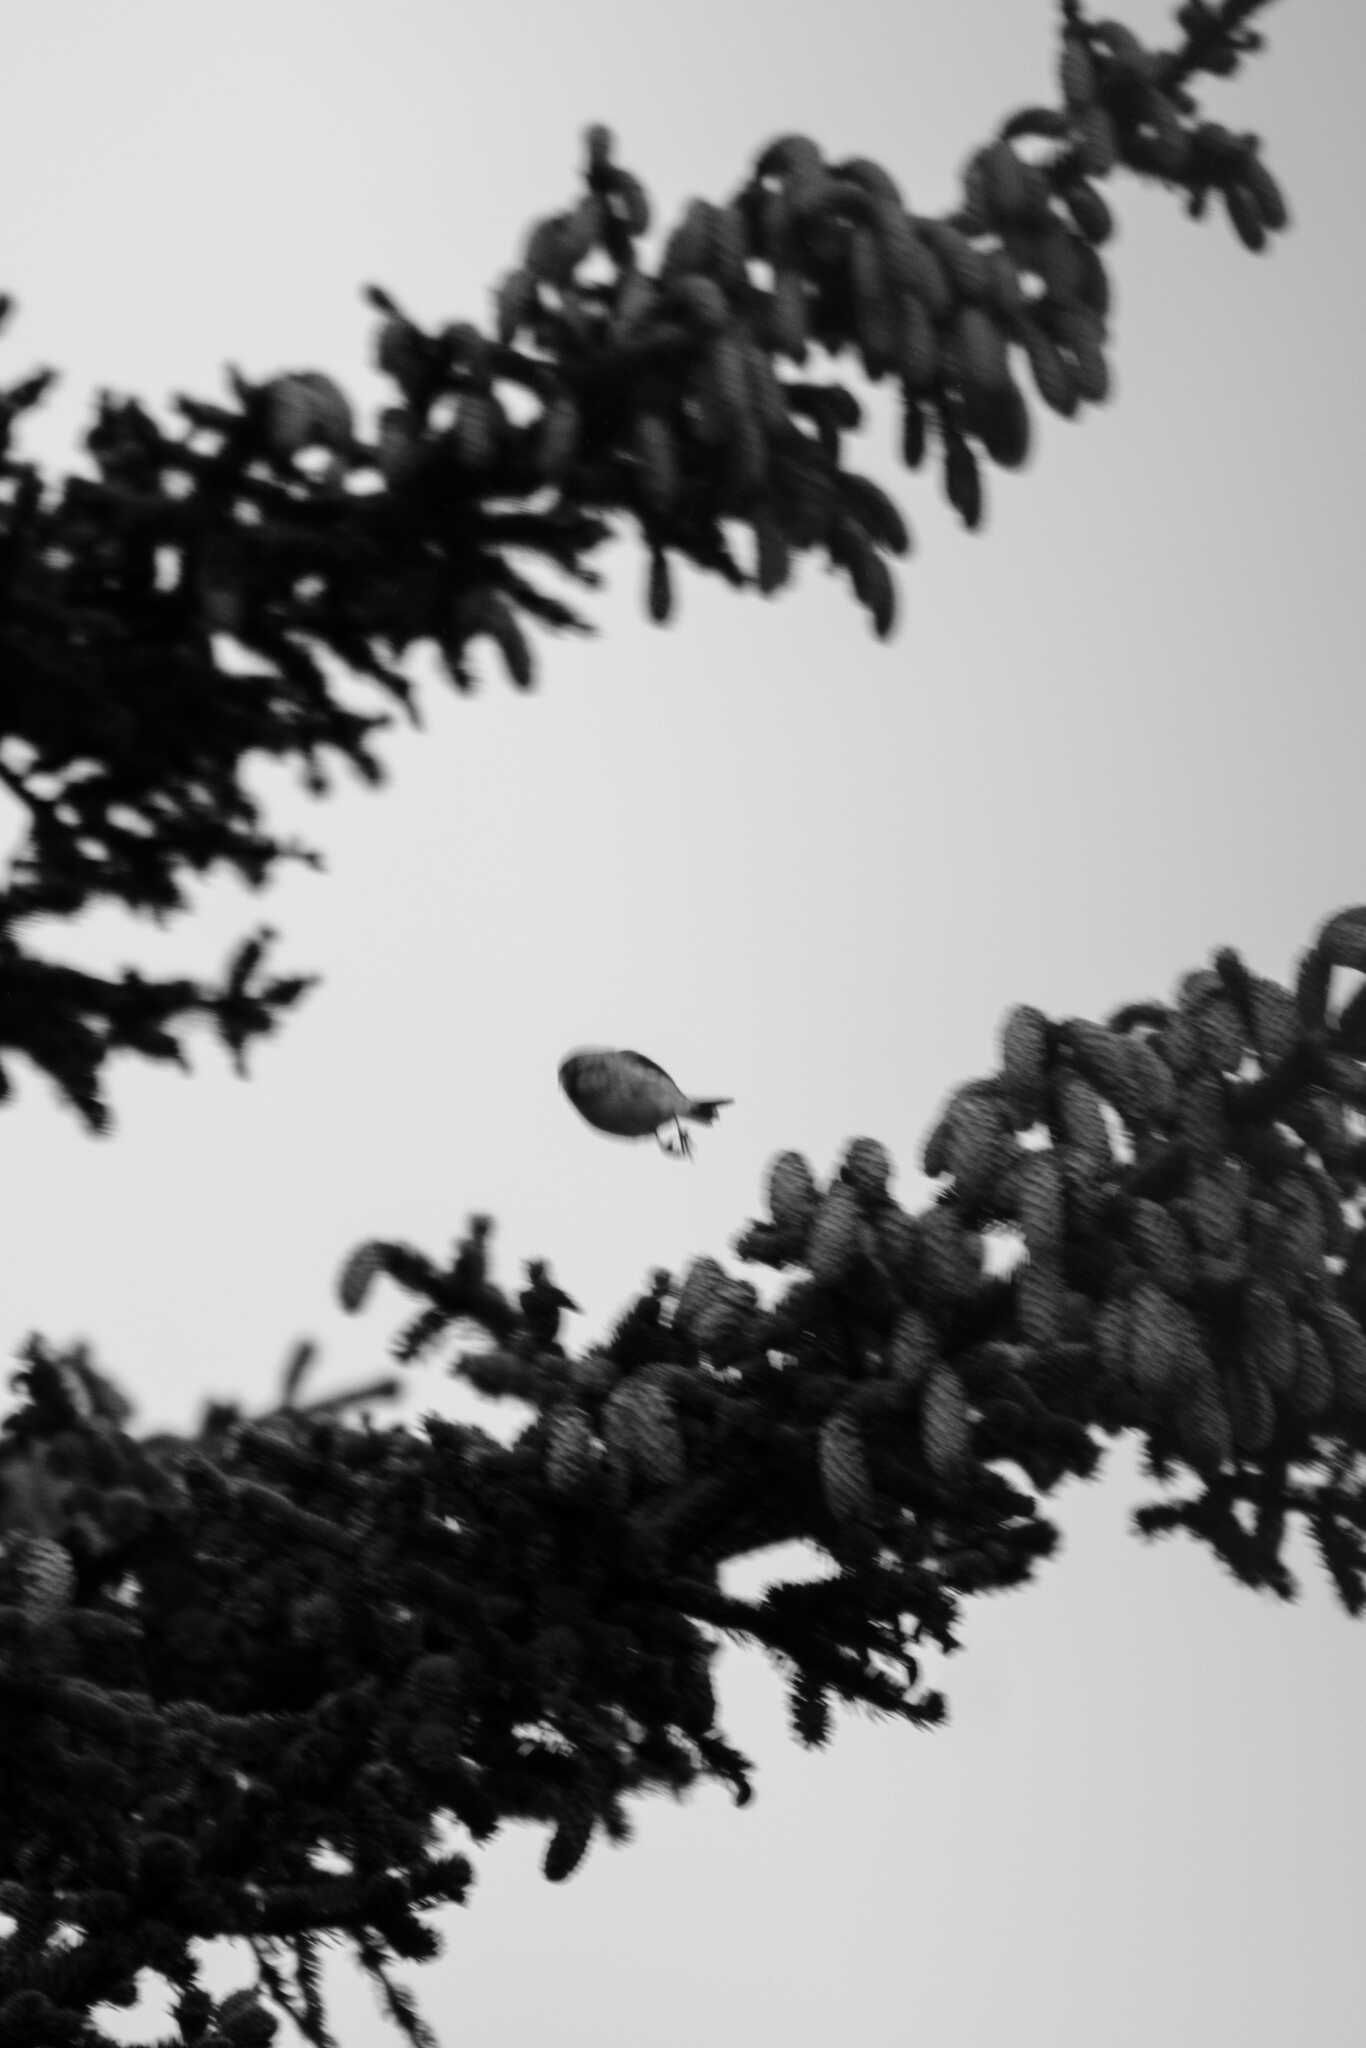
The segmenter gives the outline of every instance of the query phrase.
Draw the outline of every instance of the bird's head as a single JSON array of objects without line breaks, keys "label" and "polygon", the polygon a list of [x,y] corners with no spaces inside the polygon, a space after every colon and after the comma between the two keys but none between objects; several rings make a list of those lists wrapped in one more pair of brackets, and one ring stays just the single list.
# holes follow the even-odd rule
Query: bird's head
[{"label": "bird's head", "polygon": [[561,1063],[558,1071],[561,1085],[571,1096],[600,1063],[609,1056],[605,1048],[580,1048],[567,1056]]}]

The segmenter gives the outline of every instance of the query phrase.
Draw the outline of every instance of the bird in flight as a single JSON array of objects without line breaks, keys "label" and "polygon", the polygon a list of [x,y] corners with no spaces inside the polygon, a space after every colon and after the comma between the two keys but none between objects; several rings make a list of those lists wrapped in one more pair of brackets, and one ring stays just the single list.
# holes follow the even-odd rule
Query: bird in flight
[{"label": "bird in flight", "polygon": [[[570,1102],[591,1125],[606,1133],[631,1138],[655,1134],[662,1148],[673,1156],[690,1157],[691,1141],[683,1126],[683,1120],[709,1125],[732,1098],[693,1098],[684,1093],[662,1067],[640,1053],[623,1049],[587,1048],[566,1056],[559,1068],[559,1081]],[[676,1143],[664,1135],[664,1125],[672,1124],[677,1136]]]}]

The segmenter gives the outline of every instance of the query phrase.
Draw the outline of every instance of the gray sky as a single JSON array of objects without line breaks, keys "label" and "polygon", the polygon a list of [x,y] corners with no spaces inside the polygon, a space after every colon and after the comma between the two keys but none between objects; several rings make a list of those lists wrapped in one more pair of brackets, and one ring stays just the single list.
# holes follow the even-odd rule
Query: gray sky
[{"label": "gray sky", "polygon": [[[221,888],[165,935],[95,918],[62,953],[207,971],[263,912],[324,984],[242,1085],[206,1045],[193,1083],[152,1070],[115,1076],[116,1139],[97,1144],[31,1080],[5,1118],[6,1341],[87,1334],[154,1424],[189,1425],[206,1394],[266,1401],[291,1338],[318,1337],[320,1391],[373,1371],[403,1308],[391,1295],[348,1322],[331,1293],[339,1260],[361,1236],[394,1234],[441,1253],[474,1207],[497,1215],[502,1278],[544,1252],[598,1331],[656,1264],[729,1247],[775,1150],[797,1145],[825,1172],[855,1132],[885,1139],[915,1200],[918,1141],[947,1089],[992,1064],[999,1018],[1015,1000],[1081,1016],[1156,994],[1226,941],[1283,979],[1322,915],[1362,898],[1360,199],[1366,167],[1359,111],[1366,29],[1353,0],[1291,0],[1268,11],[1271,51],[1206,102],[1214,116],[1262,133],[1296,220],[1272,256],[1248,256],[1221,218],[1192,225],[1174,198],[1115,181],[1116,403],[1071,425],[1036,414],[1036,457],[1022,477],[991,475],[987,532],[964,535],[929,478],[896,471],[888,413],[877,405],[866,467],[895,487],[917,533],[897,639],[878,646],[846,590],[814,567],[776,604],[688,581],[676,630],[647,623],[634,547],[613,554],[598,642],[542,643],[540,693],[515,696],[493,657],[473,701],[429,684],[427,734],[394,733],[389,791],[278,807],[327,850],[329,874],[292,879],[261,902]],[[1103,1483],[1064,1496],[1065,1551],[1034,1586],[969,1613],[966,1653],[946,1667],[953,1725],[932,1735],[848,1717],[822,1755],[790,1745],[778,1679],[754,1659],[727,1658],[720,1689],[731,1734],[761,1765],[756,1805],[738,1815],[719,1791],[640,1808],[634,1846],[599,1850],[562,1890],[539,1878],[540,1835],[514,1834],[481,1854],[474,1904],[449,1916],[447,1959],[410,1977],[434,2023],[479,2048],[623,2040],[638,2048],[921,2041],[936,2048],[1194,2048],[1359,2042],[1366,2003],[1351,1855],[1366,1798],[1366,1637],[1333,1604],[1312,1560],[1297,1609],[1247,1594],[1194,1549],[1140,1546],[1125,1521],[1149,1490],[1118,1451]],[[241,0],[229,11],[58,1],[10,34],[0,75],[1,281],[22,303],[1,343],[7,379],[49,360],[66,378],[30,445],[64,465],[95,389],[215,396],[225,359],[252,376],[317,367],[377,404],[362,280],[383,282],[421,319],[481,318],[530,221],[573,196],[584,123],[607,120],[669,223],[687,195],[728,196],[763,141],[790,129],[886,163],[919,208],[949,203],[960,163],[1006,110],[1052,92],[1056,9],[1042,0],[847,0],[837,9],[704,1],[682,15],[601,0],[480,9]],[[737,1098],[688,1167],[589,1132],[555,1088],[562,1052],[595,1039],[642,1047],[693,1088]],[[390,2040],[365,1984],[338,1962],[331,1978],[345,2048]],[[411,1411],[453,1402],[435,1370],[414,1383]],[[1133,0],[1124,18],[1154,33],[1170,10]]]}]

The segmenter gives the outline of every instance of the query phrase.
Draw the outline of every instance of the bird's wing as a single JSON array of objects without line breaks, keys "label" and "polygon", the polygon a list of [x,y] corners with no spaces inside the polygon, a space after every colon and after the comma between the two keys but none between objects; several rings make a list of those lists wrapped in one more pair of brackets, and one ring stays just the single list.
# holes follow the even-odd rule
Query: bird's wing
[{"label": "bird's wing", "polygon": [[632,1062],[672,1083],[672,1077],[658,1063],[635,1051],[622,1049],[620,1057]]}]

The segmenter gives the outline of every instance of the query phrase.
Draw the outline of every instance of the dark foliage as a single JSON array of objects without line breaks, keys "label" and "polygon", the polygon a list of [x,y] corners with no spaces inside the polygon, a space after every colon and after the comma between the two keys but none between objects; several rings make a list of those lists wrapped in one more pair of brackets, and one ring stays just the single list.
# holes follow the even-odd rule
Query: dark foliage
[{"label": "dark foliage", "polygon": [[[718,1779],[744,1804],[753,1770],[718,1727],[710,1670],[723,1640],[760,1645],[788,1674],[796,1738],[822,1744],[841,1701],[931,1727],[946,1711],[916,1652],[954,1649],[963,1598],[1024,1583],[1057,1541],[1041,1503],[1064,1479],[1094,1476],[1107,1437],[1137,1431],[1162,1496],[1138,1514],[1145,1535],[1187,1529],[1245,1584],[1291,1598],[1285,1532],[1301,1516],[1348,1611],[1366,1606],[1364,1186],[1366,1008],[1334,980],[1366,970],[1366,910],[1333,917],[1304,956],[1292,994],[1224,951],[1175,993],[1100,1022],[1011,1012],[996,1072],[959,1089],[925,1146],[938,1199],[914,1217],[895,1201],[885,1149],[856,1138],[825,1186],[797,1154],[780,1154],[736,1258],[790,1276],[772,1304],[715,1258],[656,1275],[600,1347],[565,1353],[565,1298],[539,1263],[515,1303],[496,1284],[484,1216],[442,1265],[388,1240],[359,1247],[339,1280],[348,1309],[386,1278],[414,1301],[393,1353],[401,1364],[444,1344],[471,1385],[531,1410],[513,1443],[432,1418],[416,1433],[346,1419],[386,1384],[302,1405],[308,1347],[290,1359],[277,1412],[256,1422],[211,1409],[194,1441],[136,1438],[127,1403],[86,1354],[30,1341],[0,1456],[0,1913],[0,2048],[108,2042],[91,2011],[133,1999],[142,1968],[176,1988],[176,2044],[265,2043],[285,2010],[315,2044],[331,2040],[318,1989],[322,1942],[345,1936],[410,2040],[430,2039],[391,1966],[438,1952],[426,1909],[467,1896],[472,1850],[515,1820],[546,1830],[546,1876],[567,1879],[599,1838],[627,1840],[637,1797]],[[178,405],[173,429],[136,401],[105,399],[87,441],[97,474],[49,486],[12,446],[46,372],[9,390],[0,427],[0,775],[28,822],[0,907],[0,1043],[40,1067],[95,1131],[108,1124],[104,1065],[115,1052],[182,1061],[186,1026],[207,1018],[239,1062],[309,985],[263,972],[268,930],[244,943],[220,985],[89,975],[28,949],[32,928],[106,901],[161,920],[185,908],[188,879],[226,869],[257,888],[305,850],[274,837],[245,779],[256,759],[293,762],[316,793],[337,761],[376,782],[384,702],[417,716],[402,656],[434,641],[457,688],[470,686],[472,643],[492,639],[519,687],[534,677],[533,629],[584,626],[545,573],[593,586],[592,557],[624,520],[641,534],[651,616],[670,619],[679,559],[772,596],[812,551],[846,577],[879,636],[892,631],[909,530],[891,500],[843,459],[862,409],[846,383],[801,374],[849,354],[863,378],[897,384],[906,464],[934,462],[964,525],[981,526],[987,465],[1021,466],[1031,441],[1021,362],[1042,402],[1069,419],[1109,395],[1106,179],[1118,166],[1182,192],[1197,217],[1213,193],[1252,250],[1288,224],[1255,139],[1202,119],[1191,86],[1255,50],[1257,0],[1181,7],[1175,47],[1160,53],[1066,0],[1057,105],[1020,109],[970,161],[953,215],[911,215],[884,169],[781,137],[726,206],[694,201],[651,266],[647,197],[594,128],[579,200],[537,226],[499,293],[496,329],[423,332],[378,288],[378,360],[397,392],[370,443],[332,380],[303,371]],[[720,1583],[727,1561],[796,1538],[826,1554],[828,1574],[740,1600]],[[258,1986],[215,2004],[200,1987],[195,1944],[228,1933],[251,1944]],[[1013,1272],[988,1272],[984,1233],[1009,1228],[1025,1249]],[[255,665],[230,674],[214,636],[230,635]]]}]

